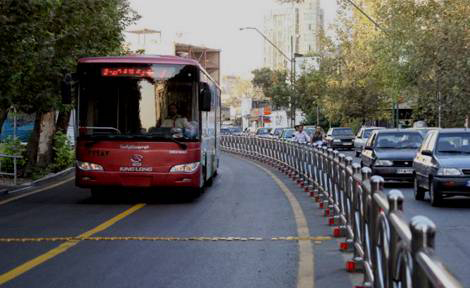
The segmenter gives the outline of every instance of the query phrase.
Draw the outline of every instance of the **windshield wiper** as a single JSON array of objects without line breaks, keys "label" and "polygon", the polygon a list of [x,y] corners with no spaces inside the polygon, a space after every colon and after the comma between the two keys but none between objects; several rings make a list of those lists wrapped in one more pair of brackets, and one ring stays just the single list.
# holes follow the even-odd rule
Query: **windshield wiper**
[{"label": "windshield wiper", "polygon": [[462,154],[466,152],[455,150],[439,150],[438,153],[442,153],[457,154]]},{"label": "windshield wiper", "polygon": [[164,138],[170,140],[175,143],[179,145],[183,150],[186,150],[187,148],[187,144],[184,143],[177,140],[171,136],[166,135]]},{"label": "windshield wiper", "polygon": [[383,147],[375,147],[378,149],[398,149],[398,147],[385,146]]}]

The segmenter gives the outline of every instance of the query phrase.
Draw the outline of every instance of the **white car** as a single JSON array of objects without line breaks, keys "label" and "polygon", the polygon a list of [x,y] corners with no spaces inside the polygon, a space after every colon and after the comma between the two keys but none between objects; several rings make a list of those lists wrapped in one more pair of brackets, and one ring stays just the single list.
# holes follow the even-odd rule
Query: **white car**
[{"label": "white car", "polygon": [[372,131],[376,130],[385,129],[384,127],[362,127],[357,134],[354,140],[354,146],[355,156],[358,157],[361,155],[364,146],[372,132]]}]

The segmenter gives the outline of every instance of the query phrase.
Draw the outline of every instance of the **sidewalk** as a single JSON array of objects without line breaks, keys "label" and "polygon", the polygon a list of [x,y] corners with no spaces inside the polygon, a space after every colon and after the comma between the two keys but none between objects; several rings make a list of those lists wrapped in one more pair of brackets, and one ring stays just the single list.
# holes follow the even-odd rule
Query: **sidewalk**
[{"label": "sidewalk", "polygon": [[0,184],[0,201],[5,200],[12,197],[25,192],[32,190],[32,189],[42,187],[55,182],[58,182],[74,174],[75,168],[71,167],[56,173],[52,173],[45,176],[39,179],[32,181],[26,181],[23,183],[15,186],[13,185],[8,185]]}]

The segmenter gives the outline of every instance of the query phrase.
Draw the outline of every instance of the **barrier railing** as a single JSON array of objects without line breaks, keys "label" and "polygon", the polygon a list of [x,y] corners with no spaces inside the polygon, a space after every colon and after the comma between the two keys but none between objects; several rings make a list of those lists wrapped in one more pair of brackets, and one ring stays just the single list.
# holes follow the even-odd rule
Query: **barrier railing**
[{"label": "barrier railing", "polygon": [[411,287],[415,288],[440,287],[456,288],[463,287],[434,255],[436,226],[432,221],[423,216],[415,216],[408,222],[403,213],[404,196],[399,189],[384,193],[384,179],[379,176],[373,176],[370,168],[362,167],[351,158],[331,149],[268,138],[263,138],[248,136],[234,136],[221,136],[221,146],[224,151],[239,154],[272,165],[299,183],[319,205],[329,219],[329,224],[334,227],[333,236],[346,238],[340,245],[340,250],[352,252],[353,256],[346,264],[346,269],[350,272],[362,272],[364,276],[363,287]]}]

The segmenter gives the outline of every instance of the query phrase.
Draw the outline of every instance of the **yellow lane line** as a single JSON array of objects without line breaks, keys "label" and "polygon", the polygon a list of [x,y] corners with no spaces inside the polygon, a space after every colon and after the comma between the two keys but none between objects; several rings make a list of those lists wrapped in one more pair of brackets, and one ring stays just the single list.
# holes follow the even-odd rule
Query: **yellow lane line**
[{"label": "yellow lane line", "polygon": [[[310,240],[299,240],[299,262],[298,269],[297,288],[315,287],[314,262],[314,253],[312,244]],[[288,188],[276,175],[266,168],[253,162],[252,163],[266,172],[276,183],[284,193],[288,200],[293,211],[296,224],[298,237],[306,239],[310,238],[310,234],[306,218],[298,201],[292,192]]]},{"label": "yellow lane line", "polygon": [[84,238],[79,236],[77,237],[50,237],[18,238],[0,238],[0,243],[21,243],[44,242],[59,242],[80,240],[103,241],[325,241],[332,240],[332,237],[328,236],[316,236],[304,237],[288,236],[264,238],[260,237],[235,237],[231,236],[229,237],[225,236],[219,237],[206,237],[202,236],[194,237],[180,237],[158,236],[119,236],[97,237],[88,237]]},{"label": "yellow lane line", "polygon": [[133,213],[145,206],[145,204],[137,204],[116,216],[103,223],[96,227],[86,232],[81,234],[73,240],[69,240],[55,248],[29,261],[24,263],[9,271],[1,275],[0,276],[0,286],[7,282],[17,277],[39,265],[56,256],[66,251],[72,247],[76,245],[83,240],[85,240],[89,237],[108,228],[112,225]]},{"label": "yellow lane line", "polygon": [[36,194],[43,191],[51,189],[64,184],[74,179],[75,178],[74,176],[64,180],[50,185],[33,191],[10,198],[6,199],[7,200],[0,201],[0,205],[3,205],[16,200],[27,197],[31,195]]}]

